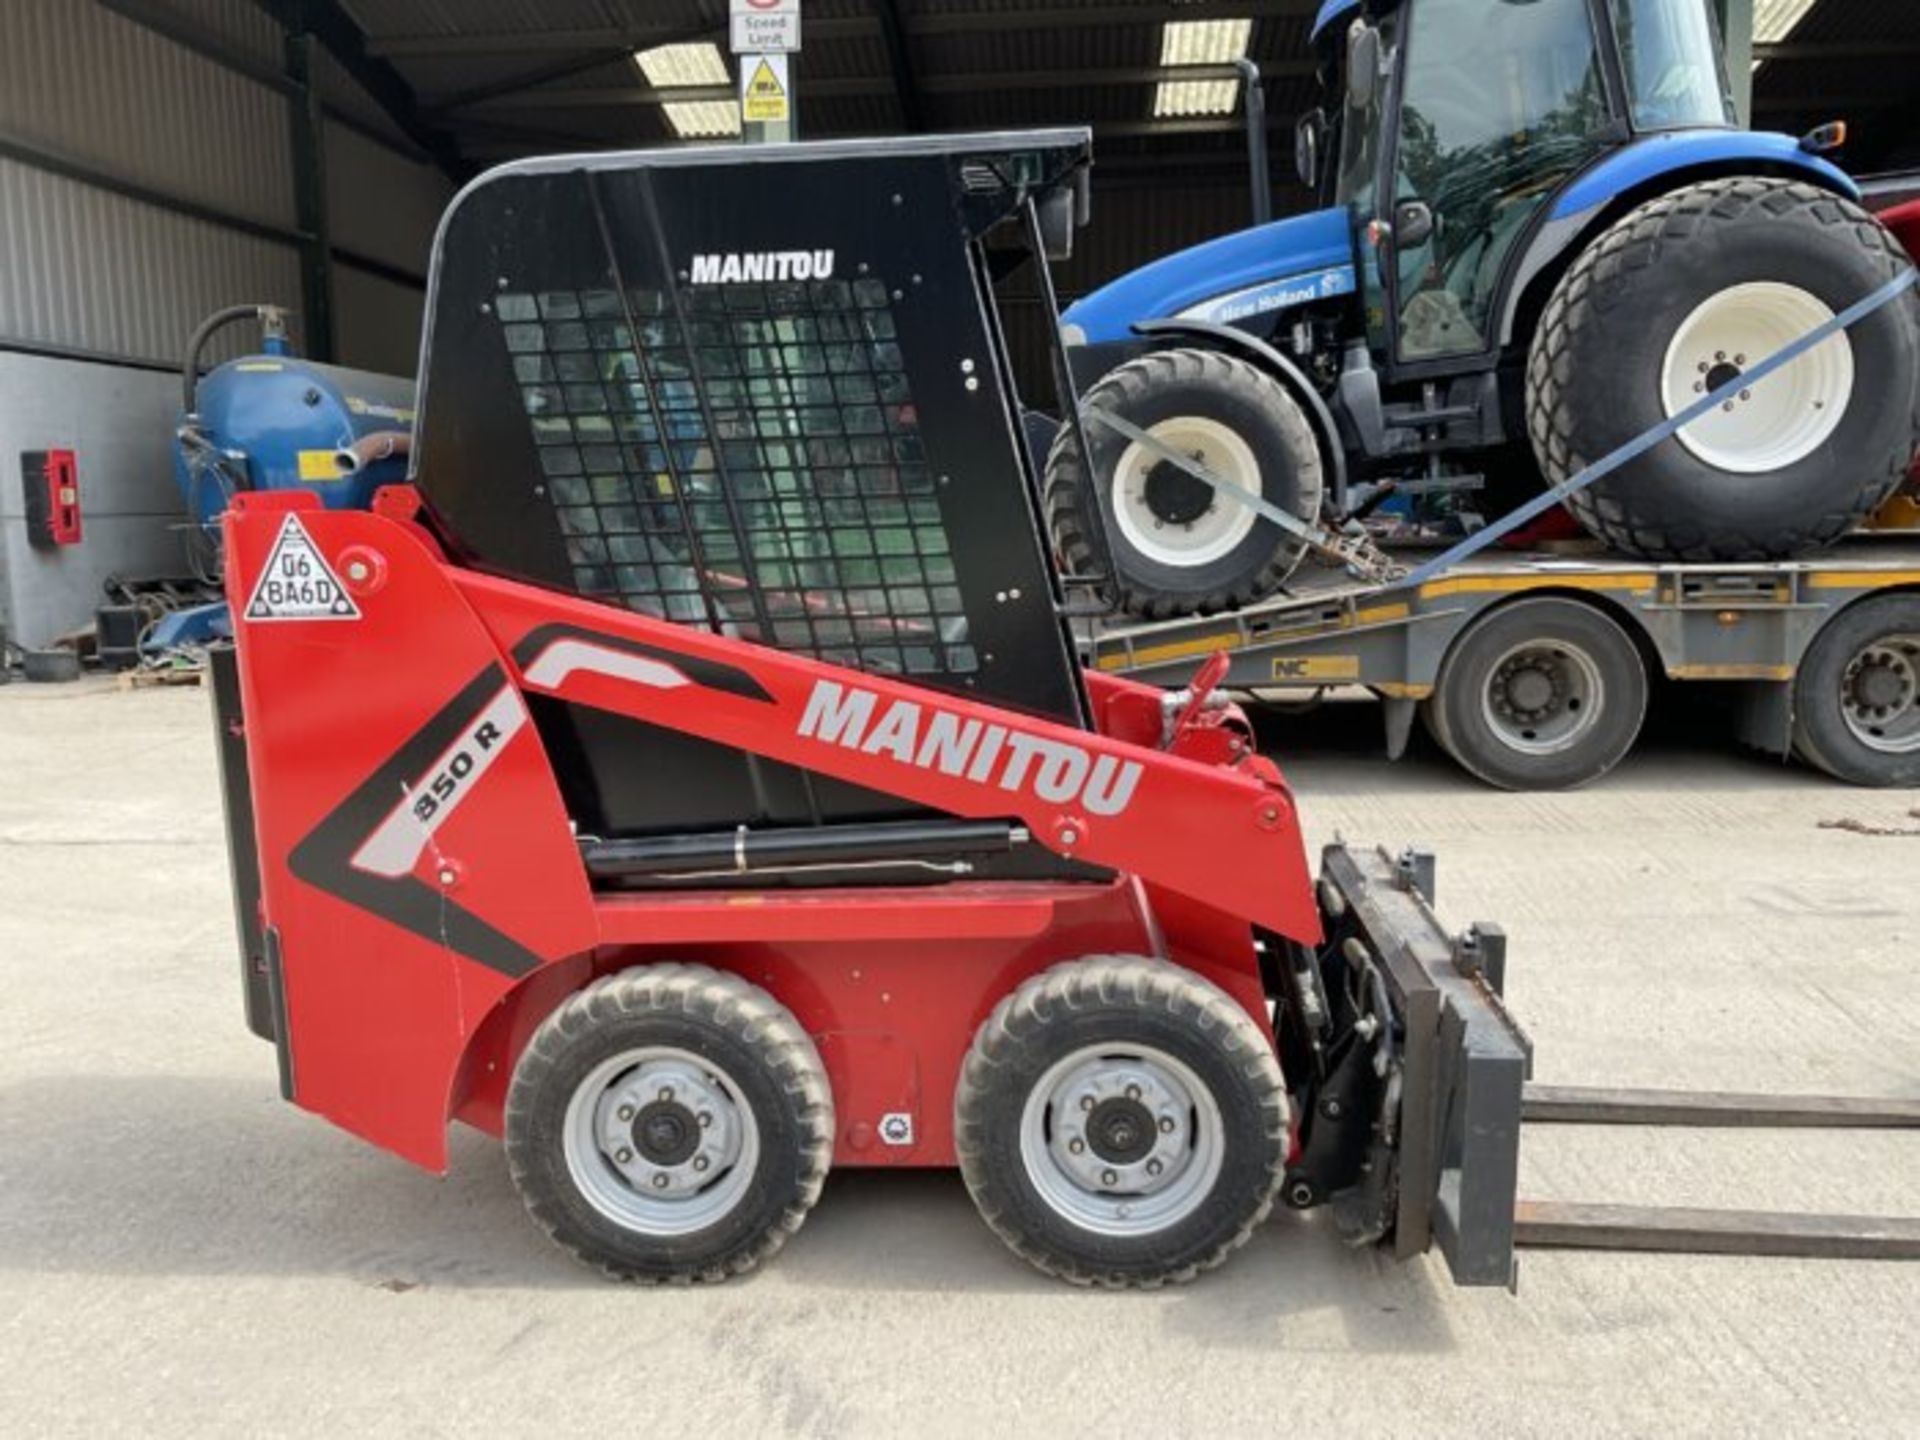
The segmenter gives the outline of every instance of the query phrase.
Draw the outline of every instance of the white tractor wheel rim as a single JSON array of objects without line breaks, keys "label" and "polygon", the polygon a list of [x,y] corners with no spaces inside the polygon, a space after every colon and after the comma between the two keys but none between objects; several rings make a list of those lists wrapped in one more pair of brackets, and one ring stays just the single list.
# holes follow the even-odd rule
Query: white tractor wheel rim
[{"label": "white tractor wheel rim", "polygon": [[1022,1165],[1038,1197],[1054,1212],[1081,1229],[1111,1237],[1142,1236],[1164,1231],[1189,1217],[1206,1203],[1224,1166],[1226,1148],[1223,1116],[1212,1091],[1188,1065],[1154,1046],[1114,1043],[1079,1048],[1050,1067],[1028,1094],[1021,1117],[1020,1144]]},{"label": "white tractor wheel rim", "polygon": [[609,1220],[633,1232],[654,1237],[683,1236],[709,1227],[733,1211],[751,1190],[760,1154],[759,1125],[734,1077],[710,1060],[673,1047],[642,1046],[616,1054],[594,1068],[573,1090],[562,1125],[562,1149],[571,1178],[589,1204]]},{"label": "white tractor wheel rim", "polygon": [[[1184,569],[1207,565],[1231,553],[1252,530],[1258,518],[1253,510],[1229,497],[1215,496],[1208,511],[1183,523],[1157,511],[1149,501],[1148,481],[1158,467],[1169,463],[1139,442],[1130,442],[1113,469],[1112,506],[1121,534],[1131,549],[1153,562]],[[1146,433],[1158,442],[1194,460],[1223,481],[1257,498],[1262,494],[1260,470],[1250,445],[1229,426],[1201,416],[1176,416],[1146,426]]]},{"label": "white tractor wheel rim", "polygon": [[[1704,463],[1732,473],[1761,474],[1786,468],[1809,456],[1830,438],[1846,414],[1854,386],[1854,359],[1850,339],[1841,331],[1678,432],[1679,442]],[[1822,300],[1797,286],[1775,282],[1749,282],[1724,289],[1700,304],[1678,328],[1667,350],[1662,371],[1662,397],[1667,417],[1676,415],[1711,392],[1835,316]]]}]

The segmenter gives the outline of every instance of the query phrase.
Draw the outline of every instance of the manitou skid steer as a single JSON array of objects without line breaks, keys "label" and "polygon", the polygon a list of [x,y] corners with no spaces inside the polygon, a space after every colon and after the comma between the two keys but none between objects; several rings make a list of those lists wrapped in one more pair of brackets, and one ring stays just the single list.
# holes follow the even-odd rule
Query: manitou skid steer
[{"label": "manitou skid steer", "polygon": [[424,1167],[444,1169],[452,1119],[504,1137],[511,1174],[538,1223],[575,1254],[620,1278],[717,1280],[764,1260],[801,1224],[831,1166],[959,1166],[987,1222],[1029,1262],[1074,1281],[1133,1286],[1189,1278],[1240,1245],[1273,1204],[1331,1207],[1341,1234],[1409,1256],[1437,1242],[1462,1284],[1511,1282],[1524,1039],[1499,1002],[1505,940],[1494,926],[1449,935],[1433,919],[1431,859],[1332,846],[1314,883],[1292,794],[1205,673],[1179,697],[1080,669],[1070,642],[989,280],[996,265],[1066,245],[1085,198],[1088,135],[1074,131],[552,158],[495,169],[457,197],[436,238],[412,483],[381,490],[369,513],[326,509],[300,492],[239,493],[224,521],[236,645],[214,667],[250,1026],[276,1043],[287,1098]]}]

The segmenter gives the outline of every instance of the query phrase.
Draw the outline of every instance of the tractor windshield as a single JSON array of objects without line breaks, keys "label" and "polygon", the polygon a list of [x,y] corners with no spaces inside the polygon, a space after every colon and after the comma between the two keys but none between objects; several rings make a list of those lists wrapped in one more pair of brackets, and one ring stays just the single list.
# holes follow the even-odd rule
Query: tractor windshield
[{"label": "tractor windshield", "polygon": [[1734,107],[1720,59],[1721,50],[1707,0],[1609,0],[1629,93],[1632,123],[1639,130],[1728,126],[1735,123]]}]

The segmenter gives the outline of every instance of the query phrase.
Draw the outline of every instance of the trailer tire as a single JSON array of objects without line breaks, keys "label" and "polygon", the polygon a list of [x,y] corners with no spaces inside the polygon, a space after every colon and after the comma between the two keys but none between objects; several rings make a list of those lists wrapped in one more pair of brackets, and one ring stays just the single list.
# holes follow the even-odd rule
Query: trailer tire
[{"label": "trailer tire", "polygon": [[[1090,477],[1073,426],[1062,425],[1048,456],[1044,492],[1047,523],[1054,546],[1069,573],[1090,574],[1102,568],[1096,535],[1107,535],[1113,558],[1113,598],[1126,613],[1149,620],[1210,613],[1251,603],[1277,589],[1304,555],[1304,542],[1231,500],[1208,499],[1207,486],[1108,427],[1091,420],[1082,426],[1093,458]],[[1210,469],[1301,520],[1316,520],[1322,502],[1323,464],[1312,424],[1284,384],[1240,358],[1194,348],[1151,352],[1116,368],[1087,391],[1081,405],[1110,412],[1172,446],[1199,451]]]},{"label": "trailer tire", "polygon": [[961,1172],[982,1217],[1012,1250],[1040,1270],[1076,1284],[1130,1289],[1185,1282],[1223,1262],[1268,1214],[1283,1177],[1289,1142],[1287,1091],[1273,1046],[1246,1011],[1214,983],[1165,961],[1126,956],[1096,956],[1061,964],[1028,980],[1003,999],[977,1033],[964,1063],[955,1099],[955,1137]]},{"label": "trailer tire", "polygon": [[1610,771],[1631,749],[1644,720],[1649,688],[1645,662],[1621,625],[1590,603],[1556,597],[1536,597],[1507,604],[1476,621],[1453,642],[1439,668],[1434,694],[1424,702],[1423,712],[1430,734],[1457,763],[1490,785],[1509,790],[1558,790],[1585,785]]},{"label": "trailer tire", "polygon": [[1904,593],[1867,598],[1845,609],[1819,632],[1800,665],[1794,684],[1793,740],[1796,753],[1807,763],[1833,777],[1855,785],[1886,788],[1920,786],[1920,594]]},{"label": "trailer tire", "polygon": [[770,995],[736,976],[695,965],[659,962],[607,975],[568,999],[538,1028],[515,1067],[506,1109],[506,1150],[511,1176],[535,1221],[565,1249],[612,1278],[645,1283],[717,1281],[749,1270],[776,1252],[800,1226],[819,1195],[830,1163],[834,1131],[832,1092],[814,1044],[790,1012]]},{"label": "trailer tire", "polygon": [[[1701,182],[1642,204],[1587,246],[1557,285],[1530,345],[1526,387],[1528,431],[1549,485],[1560,483],[1898,276],[1910,262],[1887,230],[1852,202],[1811,184],[1748,176]],[[1900,485],[1920,439],[1920,304],[1910,292],[1770,376],[1730,414],[1711,413],[1566,501],[1588,530],[1624,552],[1649,558],[1707,562],[1785,559],[1832,543],[1873,513]]]}]

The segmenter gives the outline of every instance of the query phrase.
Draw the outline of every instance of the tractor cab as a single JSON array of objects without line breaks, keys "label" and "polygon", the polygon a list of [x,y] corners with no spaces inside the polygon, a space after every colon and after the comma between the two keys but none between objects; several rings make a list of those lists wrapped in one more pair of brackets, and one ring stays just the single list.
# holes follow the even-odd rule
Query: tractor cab
[{"label": "tractor cab", "polygon": [[1323,8],[1315,36],[1331,104],[1303,119],[1298,150],[1305,180],[1352,220],[1363,309],[1371,347],[1395,372],[1414,366],[1443,371],[1497,352],[1511,328],[1506,300],[1530,275],[1515,263],[1537,231],[1560,213],[1550,206],[1570,181],[1637,137],[1732,129],[1737,121],[1709,0],[1478,0],[1418,0],[1372,5],[1336,0]]}]

